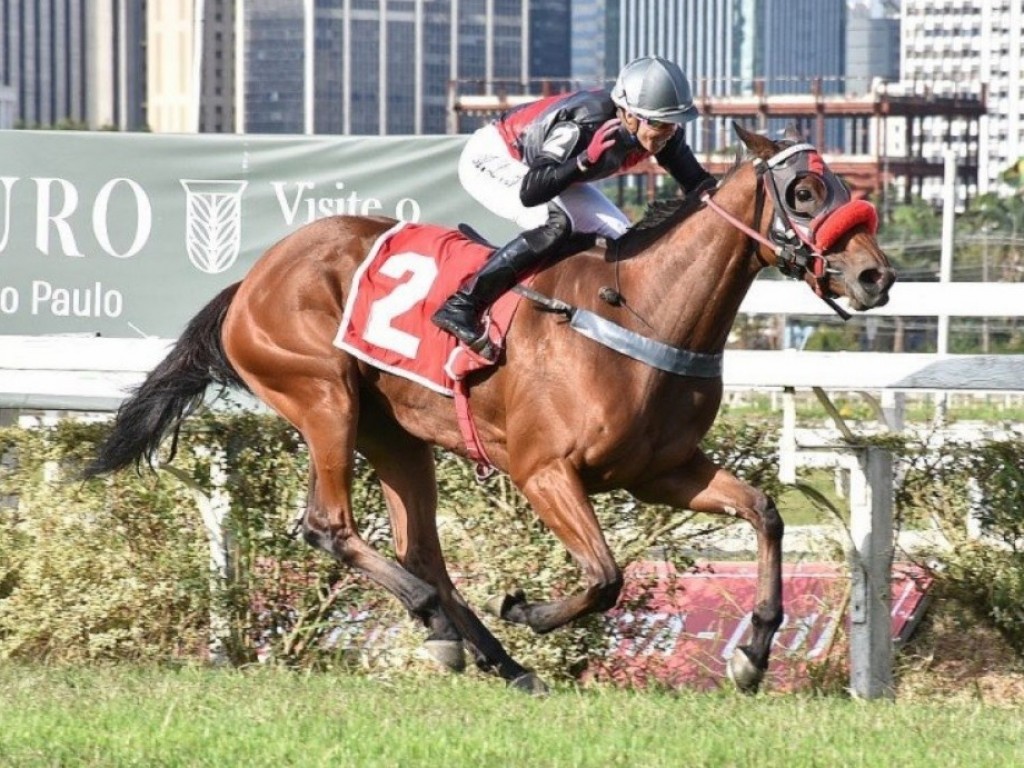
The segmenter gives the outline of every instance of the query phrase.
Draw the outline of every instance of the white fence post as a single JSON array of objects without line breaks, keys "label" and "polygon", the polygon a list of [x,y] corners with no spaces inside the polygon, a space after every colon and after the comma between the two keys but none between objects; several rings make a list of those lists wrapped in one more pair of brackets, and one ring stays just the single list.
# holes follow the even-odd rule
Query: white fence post
[{"label": "white fence post", "polygon": [[797,475],[796,407],[795,388],[785,386],[782,398],[783,418],[779,441],[779,479],[782,483],[791,485],[796,483]]},{"label": "white fence post", "polygon": [[210,558],[210,603],[208,648],[211,662],[216,664],[228,661],[227,648],[231,638],[231,627],[230,620],[223,610],[222,601],[231,581],[230,556],[230,535],[226,523],[230,508],[230,497],[226,489],[227,481],[224,450],[216,446],[209,448],[200,445],[196,449],[197,455],[207,454],[210,459],[210,479],[211,491],[209,496],[184,472],[174,467],[166,466],[161,468],[179,479],[190,491],[200,512],[208,539]]},{"label": "white fence post", "polygon": [[906,393],[884,388],[881,393],[881,400],[882,414],[886,425],[891,432],[902,432],[905,426],[906,398]]},{"label": "white fence post", "polygon": [[852,694],[859,698],[869,699],[894,697],[892,666],[893,650],[891,626],[891,571],[893,555],[892,501],[893,497],[893,461],[889,452],[875,446],[855,449],[855,460],[850,463],[850,523],[851,545],[849,554],[851,575],[850,626],[850,685]]}]

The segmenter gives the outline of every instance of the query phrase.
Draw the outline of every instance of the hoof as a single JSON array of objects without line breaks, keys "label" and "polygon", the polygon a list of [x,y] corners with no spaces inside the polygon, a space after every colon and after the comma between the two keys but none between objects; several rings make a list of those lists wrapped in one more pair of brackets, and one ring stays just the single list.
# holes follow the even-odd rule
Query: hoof
[{"label": "hoof", "polygon": [[531,695],[540,697],[548,695],[549,689],[542,679],[532,672],[528,672],[508,682],[508,687]]},{"label": "hoof", "polygon": [[727,676],[736,686],[739,691],[746,693],[756,693],[764,676],[764,671],[755,666],[746,651],[742,648],[736,648],[729,660],[727,667]]},{"label": "hoof", "polygon": [[507,595],[503,596],[495,596],[486,601],[483,607],[485,612],[489,614],[500,618],[501,614],[501,610],[508,597]]},{"label": "hoof", "polygon": [[463,644],[461,640],[428,640],[423,643],[425,655],[445,668],[453,672],[460,673],[464,671],[466,665]]},{"label": "hoof", "polygon": [[487,601],[484,607],[485,611],[495,616],[507,620],[509,612],[516,606],[526,603],[525,593],[521,589],[517,589],[513,593],[502,596],[497,596]]}]

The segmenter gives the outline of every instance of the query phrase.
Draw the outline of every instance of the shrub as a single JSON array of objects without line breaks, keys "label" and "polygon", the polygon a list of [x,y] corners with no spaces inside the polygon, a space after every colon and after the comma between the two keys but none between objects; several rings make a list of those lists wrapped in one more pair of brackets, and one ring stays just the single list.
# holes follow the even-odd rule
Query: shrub
[{"label": "shrub", "polygon": [[971,606],[976,616],[996,629],[1020,653],[1024,654],[1024,436],[1015,435],[1007,439],[976,443],[947,442],[938,450],[929,450],[927,446],[904,444],[900,450],[904,471],[896,499],[898,512],[905,518],[926,517],[939,527],[949,544],[949,548],[933,554],[941,564],[937,574],[940,589],[965,605]]},{"label": "shrub", "polygon": [[[187,423],[169,471],[126,472],[84,483],[74,479],[108,426],[62,422],[53,428],[0,430],[0,444],[13,459],[0,470],[0,494],[12,501],[0,509],[0,656],[61,661],[129,659],[200,658],[206,656],[212,614],[226,623],[222,650],[234,665],[268,658],[294,666],[368,665],[379,671],[412,658],[423,636],[389,595],[290,534],[304,506],[308,467],[305,449],[295,432],[276,417],[251,413],[207,412]],[[580,570],[503,475],[478,485],[468,463],[438,452],[439,530],[453,576],[468,601],[479,609],[493,596],[521,587],[532,600],[580,590]],[[678,529],[693,517],[665,507],[640,504],[623,492],[596,497],[596,514],[621,565],[655,551],[685,569],[687,540]],[[489,625],[510,652],[550,679],[575,677],[607,641],[600,616],[540,638],[524,628],[490,620]],[[774,430],[750,421],[716,426],[705,447],[712,456],[776,495]],[[390,555],[386,505],[371,468],[359,463],[353,504],[365,538]],[[211,582],[207,536],[201,515],[222,490],[229,495],[227,580]],[[222,456],[226,476],[211,478],[212,456]],[[372,641],[384,631],[387,643]]]},{"label": "shrub", "polygon": [[0,429],[0,442],[6,458],[0,474],[0,494],[8,499],[0,514],[0,656],[52,660],[145,659],[170,655],[194,655],[204,638],[207,595],[205,572],[206,553],[201,531],[191,510],[191,498],[160,475],[140,479],[127,474],[87,486],[71,479],[102,430],[96,426],[64,422],[49,430]]}]

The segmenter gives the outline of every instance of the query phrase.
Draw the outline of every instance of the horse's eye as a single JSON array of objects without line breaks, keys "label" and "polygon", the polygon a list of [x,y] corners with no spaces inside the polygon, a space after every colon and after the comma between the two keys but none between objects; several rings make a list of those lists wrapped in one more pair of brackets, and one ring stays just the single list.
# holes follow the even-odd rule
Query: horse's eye
[{"label": "horse's eye", "polygon": [[796,197],[797,201],[803,203],[812,202],[814,199],[814,192],[808,188],[800,188],[796,190]]}]

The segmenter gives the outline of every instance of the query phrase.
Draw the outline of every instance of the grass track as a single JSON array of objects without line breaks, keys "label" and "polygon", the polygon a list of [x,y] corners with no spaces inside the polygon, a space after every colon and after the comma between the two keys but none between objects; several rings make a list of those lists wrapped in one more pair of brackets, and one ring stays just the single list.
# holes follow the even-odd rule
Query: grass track
[{"label": "grass track", "polygon": [[953,703],[901,704],[787,696],[745,697],[731,693],[701,694],[639,693],[611,690],[561,690],[544,699],[530,699],[480,676],[405,678],[389,683],[340,674],[303,674],[261,669],[248,673],[199,669],[53,669],[0,665],[0,766],[397,766],[602,766],[747,766],[770,767],[835,766],[1020,766],[1024,722],[1014,710]]}]

